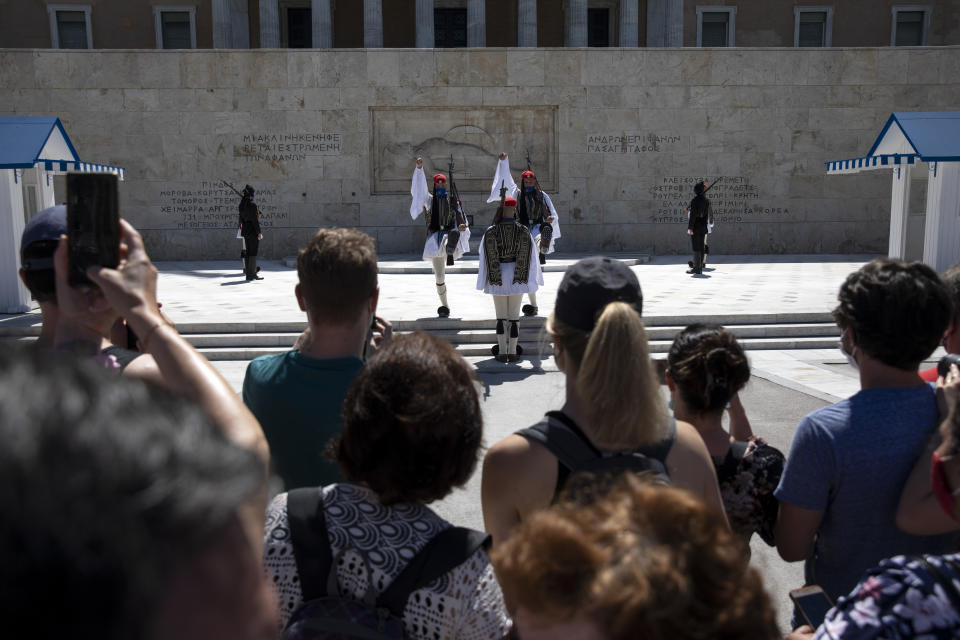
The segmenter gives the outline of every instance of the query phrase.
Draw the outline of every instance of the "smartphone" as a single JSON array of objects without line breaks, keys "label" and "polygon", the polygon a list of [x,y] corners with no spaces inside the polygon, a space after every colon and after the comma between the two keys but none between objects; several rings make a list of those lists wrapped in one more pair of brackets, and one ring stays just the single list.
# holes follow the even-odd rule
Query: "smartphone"
[{"label": "smartphone", "polygon": [[789,591],[790,597],[793,601],[805,620],[813,629],[817,629],[823,622],[828,611],[834,606],[830,599],[819,585],[811,585]]},{"label": "smartphone", "polygon": [[119,262],[120,229],[119,220],[117,175],[105,173],[67,173],[67,224],[69,265],[68,280],[71,285],[93,284],[86,275],[86,269],[91,266],[102,266],[116,268]]},{"label": "smartphone", "polygon": [[367,358],[367,354],[371,341],[373,338],[377,323],[376,314],[371,319],[371,323],[367,333],[366,339],[364,344],[362,356],[362,360],[365,362]]}]

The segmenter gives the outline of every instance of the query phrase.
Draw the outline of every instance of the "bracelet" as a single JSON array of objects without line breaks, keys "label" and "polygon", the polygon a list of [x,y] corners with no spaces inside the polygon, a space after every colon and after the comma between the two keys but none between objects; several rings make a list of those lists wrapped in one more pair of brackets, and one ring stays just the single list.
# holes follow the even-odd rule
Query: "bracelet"
[{"label": "bracelet", "polygon": [[144,352],[148,351],[148,341],[158,329],[164,326],[169,326],[166,322],[160,321],[151,327],[144,335],[139,337],[139,341]]}]

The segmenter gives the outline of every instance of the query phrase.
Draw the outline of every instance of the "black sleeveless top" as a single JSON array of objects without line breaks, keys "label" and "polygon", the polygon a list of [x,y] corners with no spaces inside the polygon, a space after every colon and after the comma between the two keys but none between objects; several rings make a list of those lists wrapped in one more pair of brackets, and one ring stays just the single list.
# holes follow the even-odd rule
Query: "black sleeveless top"
[{"label": "black sleeveless top", "polygon": [[[531,428],[518,431],[517,434],[546,446],[550,449],[543,440],[543,432],[537,428],[552,420],[559,422],[577,437],[579,441],[578,447],[589,452],[590,457],[597,458],[604,457],[604,452],[597,449],[578,425],[568,416],[560,411],[550,411],[545,415],[545,420]],[[666,459],[676,439],[676,421],[671,419],[671,426],[664,438],[657,442],[637,448],[631,452],[641,454],[646,457],[661,463],[665,472],[666,466]],[[582,469],[573,469],[557,458],[557,480],[554,492],[554,499],[558,496],[572,474]]]}]

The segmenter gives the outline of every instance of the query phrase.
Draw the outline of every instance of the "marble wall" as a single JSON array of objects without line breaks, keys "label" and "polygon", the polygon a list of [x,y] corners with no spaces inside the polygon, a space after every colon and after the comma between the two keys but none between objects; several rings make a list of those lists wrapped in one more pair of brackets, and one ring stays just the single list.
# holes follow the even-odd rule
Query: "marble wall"
[{"label": "marble wall", "polygon": [[932,48],[663,50],[578,49],[131,51],[0,50],[0,115],[59,115],[82,159],[124,166],[127,170],[121,189],[123,214],[144,232],[151,254],[158,259],[235,258],[240,244],[235,237],[237,199],[221,181],[257,187],[265,226],[261,254],[271,259],[291,255],[318,226],[357,226],[375,237],[382,253],[415,252],[422,246],[423,222],[409,219],[409,179],[416,154],[425,156],[428,171],[445,171],[452,152],[462,198],[476,225],[485,225],[493,210],[485,202],[499,149],[509,152],[515,170],[523,169],[528,152],[565,225],[559,251],[646,251],[662,254],[688,251],[683,210],[697,178],[721,179],[711,192],[718,222],[710,245],[716,253],[843,253],[886,252],[891,181],[887,173],[826,177],[823,162],[866,154],[891,111],[951,110],[960,104],[960,47]]}]

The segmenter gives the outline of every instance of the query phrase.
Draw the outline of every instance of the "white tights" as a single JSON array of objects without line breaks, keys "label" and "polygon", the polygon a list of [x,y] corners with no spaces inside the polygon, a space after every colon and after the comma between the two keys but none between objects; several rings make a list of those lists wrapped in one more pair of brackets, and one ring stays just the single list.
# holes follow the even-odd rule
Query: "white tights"
[{"label": "white tights", "polygon": [[518,337],[513,335],[512,327],[516,325],[519,318],[523,294],[516,294],[512,295],[493,295],[496,315],[498,321],[504,321],[504,332],[497,335],[499,350],[499,354],[515,355]]},{"label": "white tights", "polygon": [[431,259],[432,266],[435,277],[437,292],[442,306],[449,307],[447,297],[447,289],[445,283],[445,275],[446,257],[436,257]]}]

